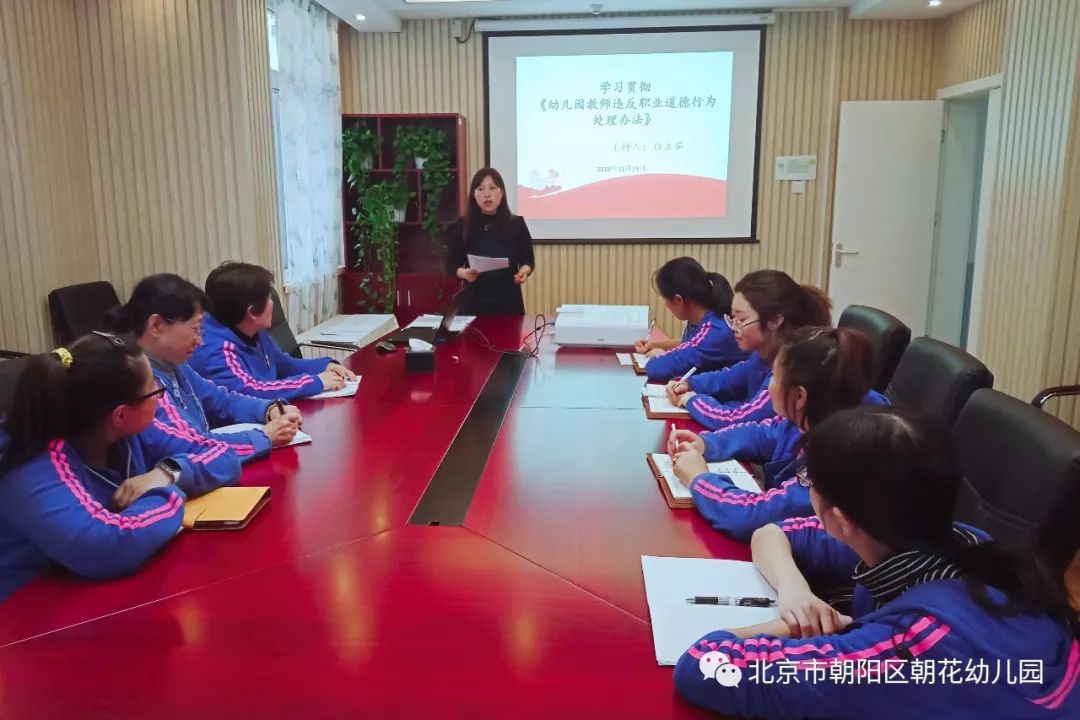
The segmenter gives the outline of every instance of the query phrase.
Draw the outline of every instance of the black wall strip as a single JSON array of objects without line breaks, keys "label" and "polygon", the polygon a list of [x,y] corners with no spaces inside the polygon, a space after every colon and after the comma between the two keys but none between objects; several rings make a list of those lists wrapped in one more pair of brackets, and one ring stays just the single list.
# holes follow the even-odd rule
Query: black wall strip
[{"label": "black wall strip", "polygon": [[490,376],[409,520],[411,525],[442,525],[459,526],[463,524],[481,475],[512,399],[527,359],[525,354],[504,354],[498,361]]}]

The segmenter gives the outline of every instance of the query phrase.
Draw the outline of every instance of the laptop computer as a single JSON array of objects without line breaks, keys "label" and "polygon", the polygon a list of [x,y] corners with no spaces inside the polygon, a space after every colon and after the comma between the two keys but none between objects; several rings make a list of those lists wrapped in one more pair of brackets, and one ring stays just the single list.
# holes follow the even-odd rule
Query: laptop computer
[{"label": "laptop computer", "polygon": [[387,338],[388,341],[397,345],[408,345],[410,339],[417,339],[433,344],[439,344],[460,334],[451,330],[453,322],[457,314],[460,302],[466,290],[462,290],[453,296],[445,307],[442,319],[437,328],[423,327],[408,327],[401,330]]}]

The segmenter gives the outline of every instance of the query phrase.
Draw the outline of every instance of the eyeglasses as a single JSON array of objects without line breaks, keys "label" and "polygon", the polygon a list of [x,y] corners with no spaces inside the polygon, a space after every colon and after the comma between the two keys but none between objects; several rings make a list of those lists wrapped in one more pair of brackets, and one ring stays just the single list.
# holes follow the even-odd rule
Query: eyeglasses
[{"label": "eyeglasses", "polygon": [[[203,326],[201,322],[196,324],[187,324],[181,325],[194,335],[201,338],[203,334]],[[179,320],[168,318],[164,318],[169,324],[180,324]]]},{"label": "eyeglasses", "polygon": [[760,319],[746,320],[740,320],[729,315],[724,315],[724,319],[729,328],[736,331],[740,331],[749,326],[760,322]]},{"label": "eyeglasses", "polygon": [[796,478],[799,485],[806,488],[810,488],[813,484],[811,479],[808,474],[807,468],[805,466],[796,471]]},{"label": "eyeglasses", "polygon": [[127,404],[134,405],[140,403],[148,399],[163,396],[167,390],[163,385],[151,392],[140,396]]}]

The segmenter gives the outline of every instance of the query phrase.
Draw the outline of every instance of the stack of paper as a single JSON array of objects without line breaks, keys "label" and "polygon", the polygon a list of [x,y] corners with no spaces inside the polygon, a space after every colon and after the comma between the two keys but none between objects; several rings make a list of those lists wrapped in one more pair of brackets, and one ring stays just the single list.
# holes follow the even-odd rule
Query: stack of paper
[{"label": "stack of paper", "polygon": [[642,388],[642,397],[666,397],[666,385],[660,384],[645,384]]},{"label": "stack of paper", "polygon": [[338,390],[330,391],[326,391],[310,397],[309,399],[326,399],[351,397],[356,395],[360,383],[361,377],[357,376],[356,380],[346,382],[344,387]]},{"label": "stack of paper", "polygon": [[[436,329],[440,327],[442,320],[442,315],[425,314],[420,316],[407,326],[409,328],[429,328]],[[475,320],[475,316],[458,316],[452,321],[450,331],[461,333]]]},{"label": "stack of paper", "polygon": [[[243,432],[252,430],[261,429],[261,425],[254,423],[240,423],[213,429],[212,432],[216,434],[226,434]],[[312,437],[301,430],[298,430],[293,439],[286,447],[308,443],[312,442]]]},{"label": "stack of paper", "polygon": [[616,357],[620,365],[627,366],[632,366],[633,362],[629,353],[616,353]]},{"label": "stack of paper", "polygon": [[398,324],[394,315],[359,314],[355,315],[338,315],[298,335],[297,339],[301,344],[311,342],[347,345],[354,349],[362,348],[398,328]]},{"label": "stack of paper", "polygon": [[[686,507],[692,506],[692,496],[690,491],[675,475],[671,457],[667,454],[653,453],[648,456],[665,483],[672,499],[676,501],[683,501],[680,505]],[[760,493],[761,489],[753,475],[749,472],[739,463],[733,460],[721,462],[707,463],[709,472],[728,476],[737,488],[752,493]]]},{"label": "stack of paper", "polygon": [[750,562],[720,560],[642,556],[642,568],[653,634],[656,658],[659,665],[675,665],[680,656],[698,640],[713,631],[751,626],[779,618],[777,607],[762,608],[714,605],[698,605],[687,603],[687,598],[696,596],[777,597],[775,592]]},{"label": "stack of paper", "polygon": [[650,358],[646,354],[638,353],[633,353],[633,363],[639,367],[644,368],[648,362]]}]

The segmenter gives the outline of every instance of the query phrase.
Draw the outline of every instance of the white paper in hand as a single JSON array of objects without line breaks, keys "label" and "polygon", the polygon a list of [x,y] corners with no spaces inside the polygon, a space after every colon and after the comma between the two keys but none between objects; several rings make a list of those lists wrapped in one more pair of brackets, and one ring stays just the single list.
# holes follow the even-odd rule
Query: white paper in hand
[{"label": "white paper in hand", "polygon": [[310,397],[309,399],[326,399],[352,397],[357,393],[361,378],[359,375],[355,381],[347,381],[342,389],[331,391],[326,391]]},{"label": "white paper in hand", "polygon": [[[226,434],[244,432],[263,428],[262,426],[255,423],[241,423],[213,429],[211,432],[215,434]],[[288,447],[312,442],[312,437],[301,430],[298,430],[289,444],[283,447]]]},{"label": "white paper in hand", "polygon": [[482,273],[509,268],[509,261],[507,257],[499,258],[473,255],[469,254],[467,257],[469,267]]}]

